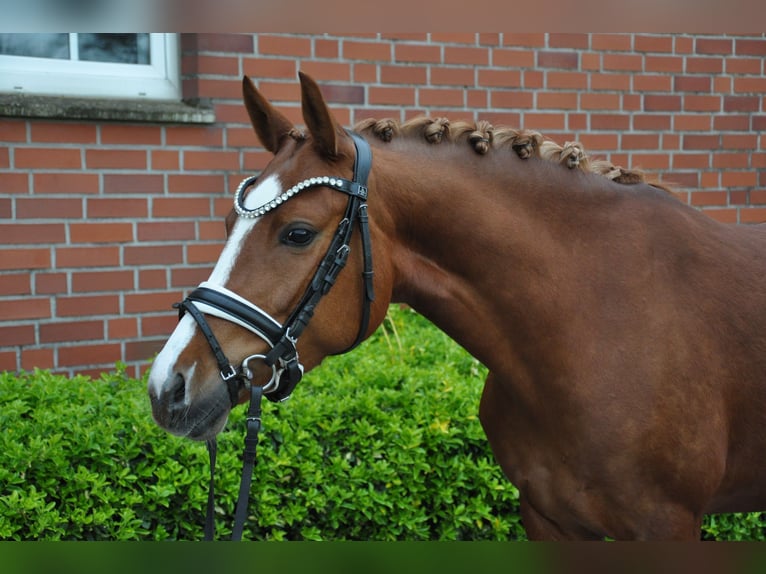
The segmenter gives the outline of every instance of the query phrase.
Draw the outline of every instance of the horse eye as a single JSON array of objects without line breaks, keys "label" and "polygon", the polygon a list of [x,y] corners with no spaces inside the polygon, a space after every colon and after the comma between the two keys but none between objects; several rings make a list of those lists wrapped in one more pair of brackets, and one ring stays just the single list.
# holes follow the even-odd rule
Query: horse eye
[{"label": "horse eye", "polygon": [[304,247],[311,243],[317,233],[311,229],[303,228],[294,228],[287,231],[282,238],[282,242],[287,245],[302,247]]}]

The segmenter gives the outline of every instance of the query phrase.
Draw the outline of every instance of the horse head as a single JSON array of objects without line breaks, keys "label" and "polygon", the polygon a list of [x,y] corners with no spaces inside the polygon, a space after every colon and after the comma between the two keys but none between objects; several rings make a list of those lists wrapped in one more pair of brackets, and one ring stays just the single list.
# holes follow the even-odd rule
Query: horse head
[{"label": "horse head", "polygon": [[[147,386],[156,423],[171,433],[197,440],[209,440],[222,429],[233,406],[247,400],[249,385],[259,385],[267,397],[277,401],[287,397],[304,372],[319,364],[328,355],[343,352],[367,337],[383,321],[391,293],[379,278],[389,276],[382,231],[367,217],[367,195],[375,196],[374,176],[370,174],[371,154],[365,140],[344,130],[331,114],[315,81],[300,73],[303,116],[308,133],[300,131],[261,95],[249,78],[243,78],[243,98],[257,136],[274,157],[258,177],[245,180],[236,193],[234,207],[226,219],[227,241],[209,278],[180,304],[180,321],[152,365]],[[374,301],[372,260],[375,264],[375,290],[383,296]]]}]

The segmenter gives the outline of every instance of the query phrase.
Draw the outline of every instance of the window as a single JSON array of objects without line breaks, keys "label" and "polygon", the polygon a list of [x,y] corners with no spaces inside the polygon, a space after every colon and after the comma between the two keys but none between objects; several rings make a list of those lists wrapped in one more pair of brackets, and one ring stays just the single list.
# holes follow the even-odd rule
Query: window
[{"label": "window", "polygon": [[14,34],[2,33],[0,37],[0,93],[7,93],[86,97],[167,99],[180,100],[178,44],[177,36],[173,34],[139,33],[129,34],[97,33],[74,33]]}]

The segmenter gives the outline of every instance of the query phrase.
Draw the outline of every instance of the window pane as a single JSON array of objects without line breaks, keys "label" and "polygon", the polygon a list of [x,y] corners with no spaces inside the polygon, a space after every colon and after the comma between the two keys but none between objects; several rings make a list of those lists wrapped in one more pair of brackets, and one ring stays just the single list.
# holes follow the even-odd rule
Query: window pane
[{"label": "window pane", "polygon": [[18,33],[14,34],[0,34],[0,54],[42,58],[65,59],[69,59],[69,35],[65,33],[59,34],[37,34]]},{"label": "window pane", "polygon": [[79,59],[87,61],[150,65],[149,34],[102,34],[80,33],[78,37]]}]

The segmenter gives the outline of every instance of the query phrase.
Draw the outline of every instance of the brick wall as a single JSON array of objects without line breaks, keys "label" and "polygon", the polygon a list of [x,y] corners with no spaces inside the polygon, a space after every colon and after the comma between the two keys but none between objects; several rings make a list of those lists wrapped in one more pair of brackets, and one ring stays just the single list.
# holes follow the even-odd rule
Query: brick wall
[{"label": "brick wall", "polygon": [[230,208],[231,194],[242,176],[264,167],[270,156],[259,147],[240,101],[241,74],[250,74],[289,117],[300,123],[297,71],[303,69],[322,83],[339,119],[346,125],[369,116],[405,118],[424,113],[537,129],[557,139],[581,139],[591,151],[625,165],[642,168],[683,185],[686,200],[720,221],[748,223],[766,220],[766,35],[568,34],[467,34],[338,35],[222,34],[183,35],[184,97],[212,99],[217,123],[207,126],[52,121],[0,117],[0,370],[47,368],[66,373],[107,371],[119,360],[128,363],[130,373],[139,374],[176,324],[170,305],[186,290],[207,277],[223,244],[223,218]]}]

